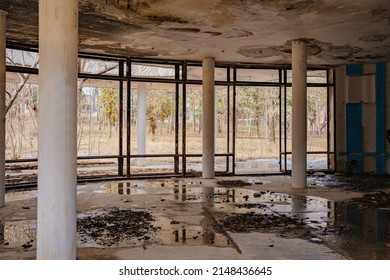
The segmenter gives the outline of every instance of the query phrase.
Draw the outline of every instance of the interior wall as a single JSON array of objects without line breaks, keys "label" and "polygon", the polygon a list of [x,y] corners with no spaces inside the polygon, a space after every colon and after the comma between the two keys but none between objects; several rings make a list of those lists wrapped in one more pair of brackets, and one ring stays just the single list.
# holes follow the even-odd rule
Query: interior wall
[{"label": "interior wall", "polygon": [[387,155],[390,151],[390,141],[387,141],[386,134],[388,129],[390,137],[390,120],[386,124],[386,119],[390,119],[390,76],[389,63],[365,64],[364,65],[358,64],[342,66],[336,68],[336,113],[337,120],[336,127],[336,141],[337,171],[342,172],[360,174],[390,174],[390,159]]},{"label": "interior wall", "polygon": [[[385,112],[386,120],[387,120],[385,124],[386,128],[386,134],[390,131],[390,63],[386,63],[385,72],[385,78],[386,76],[385,83],[385,100],[386,108]],[[386,136],[386,153],[390,155],[390,136],[388,137]],[[390,157],[386,157],[386,174],[390,174]]]},{"label": "interior wall", "polygon": [[346,71],[346,66],[340,66],[335,68],[335,91],[336,113],[335,111],[336,119],[335,129],[336,157],[336,172],[346,172],[346,156],[342,153],[346,151],[346,130],[345,126],[346,122],[346,101],[347,85],[346,78],[347,80]]}]

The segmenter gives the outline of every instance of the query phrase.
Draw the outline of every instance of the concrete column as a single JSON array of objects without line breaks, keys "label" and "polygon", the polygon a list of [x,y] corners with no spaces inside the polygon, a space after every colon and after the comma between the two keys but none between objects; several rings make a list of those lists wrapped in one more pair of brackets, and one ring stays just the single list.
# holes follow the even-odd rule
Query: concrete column
[{"label": "concrete column", "polygon": [[215,160],[214,156],[215,148],[215,96],[214,73],[214,58],[207,57],[203,59],[202,63],[203,79],[203,119],[202,150],[202,177],[205,179],[209,179],[214,178],[215,174]]},{"label": "concrete column", "polygon": [[0,207],[5,207],[5,90],[6,68],[5,52],[6,48],[6,13],[0,10]]},{"label": "concrete column", "polygon": [[307,44],[303,41],[298,40],[292,42],[292,188],[307,188],[307,179],[306,175],[307,169],[307,160],[306,156],[307,148]]},{"label": "concrete column", "polygon": [[[137,100],[137,155],[141,155],[146,153],[146,129],[147,125],[146,110],[146,84],[144,83],[138,83]],[[136,162],[137,162],[137,166],[144,166],[145,164],[145,159],[143,158],[138,158]]]},{"label": "concrete column", "polygon": [[38,204],[37,217],[38,221],[37,234],[37,259],[76,259],[76,209],[77,161],[77,67],[78,45],[78,0],[39,0],[39,51],[40,59],[39,80],[40,84],[38,120],[39,121],[38,140]]}]

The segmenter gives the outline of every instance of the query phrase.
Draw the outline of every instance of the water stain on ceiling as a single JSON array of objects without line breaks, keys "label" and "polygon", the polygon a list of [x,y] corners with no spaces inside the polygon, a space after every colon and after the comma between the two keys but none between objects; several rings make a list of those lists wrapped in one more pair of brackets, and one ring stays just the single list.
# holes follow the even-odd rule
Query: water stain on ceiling
[{"label": "water stain on ceiling", "polygon": [[[79,25],[80,51],[89,51],[130,56],[155,57],[174,59],[200,60],[205,56],[213,56],[219,61],[287,64],[291,63],[291,40],[302,38],[308,41],[308,61],[311,65],[385,61],[390,61],[390,34],[386,31],[390,22],[390,2],[386,0],[367,1],[363,0],[319,0],[188,0],[79,0]],[[7,41],[34,45],[38,45],[38,0],[1,0],[0,9],[7,12]]]}]

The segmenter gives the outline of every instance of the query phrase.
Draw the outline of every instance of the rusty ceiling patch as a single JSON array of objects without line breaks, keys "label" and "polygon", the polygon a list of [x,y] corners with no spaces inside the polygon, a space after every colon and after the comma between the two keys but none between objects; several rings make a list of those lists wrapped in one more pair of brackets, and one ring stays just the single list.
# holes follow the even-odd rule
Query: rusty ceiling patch
[{"label": "rusty ceiling patch", "polygon": [[364,36],[359,38],[359,40],[366,42],[381,42],[387,40],[389,37],[390,39],[390,34],[385,34],[387,35],[381,34],[372,34],[370,35]]},{"label": "rusty ceiling patch", "polygon": [[201,30],[197,28],[169,28],[165,30],[172,31],[184,32],[191,33],[199,33]]},{"label": "rusty ceiling patch", "polygon": [[173,16],[165,15],[161,15],[155,14],[157,15],[149,15],[147,16],[148,20],[155,22],[159,22],[161,23],[165,22],[178,23],[185,24],[189,21],[182,18]]},{"label": "rusty ceiling patch", "polygon": [[387,12],[388,11],[387,9],[379,8],[378,9],[374,9],[372,12],[372,15],[376,16],[381,15]]},{"label": "rusty ceiling patch", "polygon": [[253,33],[250,31],[244,30],[232,29],[235,31],[236,35],[234,35],[227,37],[228,39],[231,38],[240,38],[249,37],[253,36]]},{"label": "rusty ceiling patch", "polygon": [[129,46],[123,47],[122,46],[122,45],[117,43],[113,44],[95,44],[93,45],[81,43],[80,46],[81,49],[85,49],[91,51],[97,51],[100,53],[112,54],[114,49],[116,54],[126,56],[147,57],[155,57],[161,54],[161,53],[151,50],[140,50],[135,48],[127,47]]},{"label": "rusty ceiling patch", "polygon": [[210,34],[214,36],[218,36],[224,34],[221,32],[216,32],[210,31],[206,31],[202,33]]}]

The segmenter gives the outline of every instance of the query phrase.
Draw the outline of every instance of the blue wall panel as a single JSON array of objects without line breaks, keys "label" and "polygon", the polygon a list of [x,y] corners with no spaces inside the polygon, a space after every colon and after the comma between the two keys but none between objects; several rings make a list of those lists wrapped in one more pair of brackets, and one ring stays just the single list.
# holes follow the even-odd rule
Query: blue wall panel
[{"label": "blue wall panel", "polygon": [[356,76],[363,75],[363,65],[361,64],[350,64],[346,65],[346,75],[349,76]]},{"label": "blue wall panel", "polygon": [[[362,173],[363,169],[363,163],[361,154],[363,150],[363,145],[362,138],[363,140],[362,121],[362,103],[350,103],[346,105],[346,128],[347,136],[346,134],[347,142],[347,160],[349,169],[349,173],[350,172],[358,174]],[[358,155],[350,155],[350,153],[355,153]]]},{"label": "blue wall panel", "polygon": [[376,66],[376,150],[377,154],[376,169],[376,174],[382,175],[386,173],[385,162],[385,140],[386,142],[385,135],[385,63],[378,63]]}]

